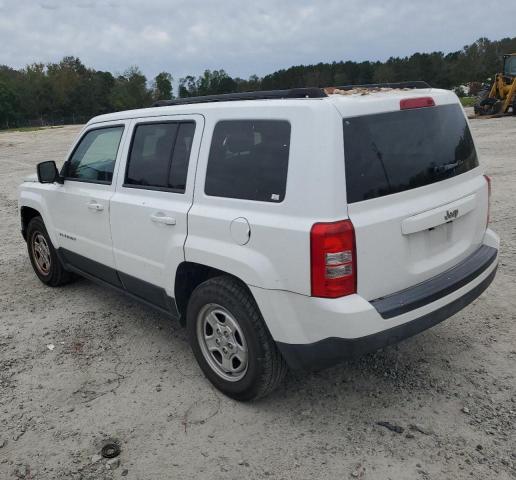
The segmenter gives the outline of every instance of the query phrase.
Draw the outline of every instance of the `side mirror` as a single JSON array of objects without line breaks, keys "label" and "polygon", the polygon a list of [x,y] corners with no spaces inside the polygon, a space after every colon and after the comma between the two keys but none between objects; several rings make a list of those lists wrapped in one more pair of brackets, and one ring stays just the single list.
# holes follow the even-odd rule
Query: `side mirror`
[{"label": "side mirror", "polygon": [[52,183],[56,182],[60,178],[58,170],[56,165],[54,161],[46,161],[38,164],[37,167],[37,171],[38,181],[41,183]]}]

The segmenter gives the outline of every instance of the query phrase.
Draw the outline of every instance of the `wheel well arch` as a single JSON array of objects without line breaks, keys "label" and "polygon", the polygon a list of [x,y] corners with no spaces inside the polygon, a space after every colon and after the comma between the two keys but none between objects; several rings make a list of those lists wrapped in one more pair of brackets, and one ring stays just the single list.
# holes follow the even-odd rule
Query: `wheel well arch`
[{"label": "wheel well arch", "polygon": [[175,300],[181,324],[186,326],[186,319],[187,307],[189,299],[196,287],[208,279],[220,276],[226,276],[231,277],[243,285],[249,292],[252,295],[247,284],[237,277],[229,273],[219,269],[205,265],[193,262],[184,261],[178,267],[176,272],[174,292]]},{"label": "wheel well arch", "polygon": [[28,226],[31,220],[36,217],[41,216],[41,213],[37,210],[31,207],[26,206],[22,206],[20,210],[21,222],[21,227],[23,238],[27,241],[26,235]]}]

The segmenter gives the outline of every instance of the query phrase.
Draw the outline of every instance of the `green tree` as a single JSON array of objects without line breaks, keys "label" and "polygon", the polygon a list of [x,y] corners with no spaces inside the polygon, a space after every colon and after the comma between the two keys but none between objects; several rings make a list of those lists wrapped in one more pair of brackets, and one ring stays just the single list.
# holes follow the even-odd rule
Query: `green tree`
[{"label": "green tree", "polygon": [[180,79],[179,84],[179,92],[181,97],[201,96],[208,95],[221,94],[235,92],[238,90],[238,85],[237,81],[228,75],[223,69],[219,70],[205,70],[203,74],[199,77],[187,76]]},{"label": "green tree", "polygon": [[[92,98],[91,111],[87,113],[93,115],[108,113],[114,110],[114,106],[112,104],[111,93],[115,85],[115,79],[110,72],[96,71],[92,74],[90,95]],[[84,111],[79,114],[85,115]]]},{"label": "green tree", "polygon": [[9,124],[15,119],[16,111],[16,98],[14,92],[9,85],[2,81],[0,81],[0,128],[2,127],[9,128]]},{"label": "green tree", "polygon": [[55,87],[47,75],[46,66],[41,63],[36,63],[26,67],[22,73],[22,78],[19,87],[19,102],[22,116],[33,119],[36,118],[42,118],[53,113],[56,95],[55,94]]},{"label": "green tree", "polygon": [[51,63],[47,65],[46,70],[47,77],[49,82],[52,86],[52,115],[71,116],[83,111],[89,113],[93,110],[91,107],[94,100],[90,95],[91,91],[91,81],[93,72],[87,69],[82,62],[77,57],[65,57],[58,63]]},{"label": "green tree", "polygon": [[173,98],[173,91],[172,84],[173,78],[171,74],[166,72],[161,72],[155,77],[153,87],[153,98],[155,101],[160,100],[167,100]]},{"label": "green tree", "polygon": [[123,75],[118,76],[115,81],[111,94],[110,99],[112,105],[115,110],[135,109],[145,107],[150,105],[152,101],[152,93],[147,87],[147,81],[145,75],[140,71],[138,67],[134,66],[126,70]]},{"label": "green tree", "polygon": [[198,95],[197,92],[196,80],[194,76],[189,75],[184,77],[179,80],[179,94],[181,98],[194,96]]},{"label": "green tree", "polygon": [[[441,52],[417,53],[407,57],[392,57],[384,62],[362,62],[344,61],[293,66],[273,72],[261,78],[253,74],[247,79],[230,77],[224,70],[206,70],[199,76],[187,75],[179,80],[179,93],[181,97],[261,90],[314,86],[318,87],[416,80],[424,80],[436,87],[451,88],[470,82],[482,82],[501,70],[502,54],[516,52],[516,37],[492,41],[486,38],[481,38],[457,51],[446,54]],[[17,121],[40,119],[44,121],[73,117],[77,120],[112,111],[145,107],[150,105],[153,100],[172,98],[172,75],[163,71],[155,77],[150,89],[144,74],[136,67],[132,67],[122,74],[115,77],[109,72],[97,71],[84,65],[78,57],[68,56],[56,63],[34,63],[19,71],[0,64],[0,128]]]}]

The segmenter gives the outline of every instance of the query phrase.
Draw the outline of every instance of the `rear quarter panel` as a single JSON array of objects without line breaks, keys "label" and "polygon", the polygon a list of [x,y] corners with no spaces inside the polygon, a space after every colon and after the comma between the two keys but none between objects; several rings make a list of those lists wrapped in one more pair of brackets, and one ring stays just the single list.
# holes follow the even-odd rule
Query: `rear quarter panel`
[{"label": "rear quarter panel", "polygon": [[[346,218],[346,211],[343,162],[334,162],[335,155],[342,159],[343,151],[340,116],[330,102],[317,100],[293,101],[246,102],[246,108],[234,105],[213,112],[205,111],[206,125],[196,174],[194,202],[188,216],[188,235],[185,247],[186,260],[214,267],[237,276],[249,285],[269,289],[288,290],[306,295],[310,295],[310,229],[314,222]],[[286,195],[281,203],[264,202],[208,196],[204,192],[206,170],[213,130],[218,121],[229,119],[272,119],[289,121],[291,125],[291,135]],[[251,231],[249,243],[240,246],[233,238],[230,231],[231,221],[240,217],[247,218]]]}]

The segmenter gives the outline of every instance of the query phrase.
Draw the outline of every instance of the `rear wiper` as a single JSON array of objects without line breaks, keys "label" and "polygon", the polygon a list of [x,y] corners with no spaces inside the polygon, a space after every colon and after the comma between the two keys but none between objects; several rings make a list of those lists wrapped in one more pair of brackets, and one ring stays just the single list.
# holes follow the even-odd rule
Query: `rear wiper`
[{"label": "rear wiper", "polygon": [[385,178],[387,184],[390,192],[392,189],[387,172],[384,162],[382,153],[381,153],[376,144],[373,140],[371,143],[372,148],[380,162]]},{"label": "rear wiper", "polygon": [[434,166],[433,169],[434,173],[439,173],[446,172],[453,169],[457,168],[459,164],[458,162],[453,162],[455,163],[449,163],[437,166]]}]

